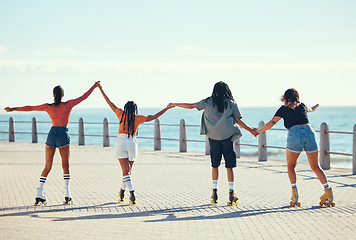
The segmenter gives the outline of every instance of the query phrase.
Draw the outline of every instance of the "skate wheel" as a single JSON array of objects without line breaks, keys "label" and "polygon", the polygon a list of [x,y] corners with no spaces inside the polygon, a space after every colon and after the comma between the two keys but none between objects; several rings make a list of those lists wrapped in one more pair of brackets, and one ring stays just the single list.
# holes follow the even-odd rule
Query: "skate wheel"
[{"label": "skate wheel", "polygon": [[297,202],[297,206],[300,207],[301,205],[301,203],[299,202]]},{"label": "skate wheel", "polygon": [[330,207],[332,205],[328,202],[327,202],[324,204],[328,207]]},{"label": "skate wheel", "polygon": [[129,204],[131,206],[136,206],[137,204],[136,200],[135,202],[130,201]]},{"label": "skate wheel", "polygon": [[334,207],[335,207],[336,204],[333,202],[331,202],[331,206]]},{"label": "skate wheel", "polygon": [[325,204],[323,202],[319,202],[319,205],[322,206]]},{"label": "skate wheel", "polygon": [[232,206],[233,203],[229,202],[227,202],[227,206]]},{"label": "skate wheel", "polygon": [[290,206],[295,207],[295,202],[292,202],[291,200],[290,205]]},{"label": "skate wheel", "polygon": [[125,203],[125,200],[123,200],[119,199],[118,202],[119,203]]}]

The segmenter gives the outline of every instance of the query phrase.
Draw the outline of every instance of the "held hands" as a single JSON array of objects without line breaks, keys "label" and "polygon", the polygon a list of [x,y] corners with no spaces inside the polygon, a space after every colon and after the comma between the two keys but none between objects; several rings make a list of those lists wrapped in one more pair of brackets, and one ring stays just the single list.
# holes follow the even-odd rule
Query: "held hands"
[{"label": "held hands", "polygon": [[254,128],[249,132],[256,137],[259,135],[258,131],[257,130],[259,129],[256,128]]},{"label": "held hands", "polygon": [[99,87],[101,89],[100,81],[96,81],[94,85],[95,87]]},{"label": "held hands", "polygon": [[174,108],[176,106],[172,103],[169,103],[166,108],[169,109]]}]

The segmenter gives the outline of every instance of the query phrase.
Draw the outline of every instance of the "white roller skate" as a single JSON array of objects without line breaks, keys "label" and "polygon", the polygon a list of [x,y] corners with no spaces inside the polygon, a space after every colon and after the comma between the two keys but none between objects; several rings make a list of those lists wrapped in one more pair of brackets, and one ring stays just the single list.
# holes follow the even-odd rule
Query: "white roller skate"
[{"label": "white roller skate", "polygon": [[35,202],[34,204],[35,206],[40,205],[46,205],[47,203],[46,201],[47,199],[42,189],[37,188],[37,194],[35,198]]},{"label": "white roller skate", "polygon": [[301,205],[300,201],[299,203],[298,200],[299,196],[297,188],[292,188],[292,195],[290,203],[290,206],[294,207],[296,206],[300,207]]},{"label": "white roller skate", "polygon": [[71,194],[70,193],[69,189],[66,189],[65,201],[64,199],[63,205],[72,205],[73,203],[73,198]]},{"label": "white roller skate", "polygon": [[331,188],[330,189],[328,188],[324,188],[325,192],[320,198],[321,201],[319,203],[320,206],[323,206],[324,205],[328,207],[332,206],[333,208],[335,205],[335,203],[333,201],[333,192]]}]

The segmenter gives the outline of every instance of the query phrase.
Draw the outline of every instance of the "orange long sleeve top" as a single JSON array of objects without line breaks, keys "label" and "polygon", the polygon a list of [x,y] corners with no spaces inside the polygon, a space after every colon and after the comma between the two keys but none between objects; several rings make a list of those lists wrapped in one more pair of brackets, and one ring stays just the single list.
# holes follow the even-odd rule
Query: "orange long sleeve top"
[{"label": "orange long sleeve top", "polygon": [[51,118],[52,126],[67,126],[68,124],[70,115],[72,108],[87,98],[92,93],[95,88],[95,86],[93,86],[85,93],[82,96],[75,99],[69,100],[65,103],[58,106],[53,105],[55,104],[50,104],[46,103],[41,105],[33,106],[31,106],[17,107],[18,112],[19,111],[46,111],[50,118]]}]

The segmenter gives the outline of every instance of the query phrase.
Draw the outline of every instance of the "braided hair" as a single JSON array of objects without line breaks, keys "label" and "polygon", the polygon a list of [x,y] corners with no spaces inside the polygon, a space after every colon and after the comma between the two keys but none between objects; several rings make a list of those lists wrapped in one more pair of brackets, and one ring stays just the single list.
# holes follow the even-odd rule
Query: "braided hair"
[{"label": "braided hair", "polygon": [[213,91],[211,97],[210,97],[207,99],[212,98],[213,103],[213,107],[215,107],[217,104],[218,112],[223,113],[228,106],[229,101],[234,101],[231,91],[229,87],[225,82],[221,81],[218,81],[214,86]]},{"label": "braided hair", "polygon": [[300,102],[299,98],[299,94],[297,90],[293,88],[290,88],[286,90],[284,94],[281,98],[281,101],[284,102],[285,105],[293,109],[297,107]]},{"label": "braided hair", "polygon": [[54,105],[57,106],[61,103],[62,97],[64,91],[62,87],[59,85],[55,87],[54,87],[53,91],[54,97]]},{"label": "braided hair", "polygon": [[120,122],[120,125],[124,120],[124,131],[126,126],[127,126],[128,130],[128,139],[130,136],[134,136],[135,130],[135,116],[138,112],[136,103],[133,101],[129,101],[125,104],[124,108],[124,112],[122,115]]}]

